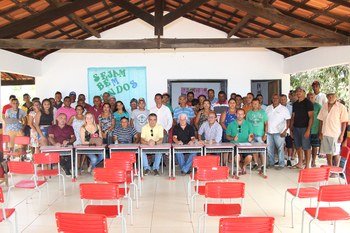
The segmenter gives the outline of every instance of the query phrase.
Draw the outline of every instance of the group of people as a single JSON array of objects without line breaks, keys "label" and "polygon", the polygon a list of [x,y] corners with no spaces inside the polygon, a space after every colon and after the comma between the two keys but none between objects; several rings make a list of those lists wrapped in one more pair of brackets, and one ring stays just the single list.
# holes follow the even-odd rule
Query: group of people
[{"label": "group of people", "polygon": [[[31,137],[31,145],[37,153],[39,146],[49,145],[64,146],[70,144],[90,144],[94,138],[101,138],[104,144],[121,143],[136,143],[147,144],[151,146],[163,143],[170,142],[177,144],[206,144],[226,142],[239,143],[268,143],[268,167],[284,168],[286,159],[286,165],[295,168],[316,167],[316,157],[319,152],[327,155],[328,164],[339,163],[339,153],[340,143],[345,142],[343,137],[348,119],[348,114],[344,105],[337,101],[335,92],[324,94],[320,92],[320,83],[316,80],[312,85],[314,92],[306,93],[305,89],[300,87],[290,92],[289,96],[273,94],[270,105],[264,106],[262,94],[247,93],[244,97],[233,92],[228,100],[225,91],[219,91],[216,98],[214,89],[209,89],[206,95],[199,95],[196,99],[192,91],[178,97],[178,106],[173,109],[169,101],[170,95],[157,93],[154,97],[155,106],[147,110],[145,98],[131,99],[128,111],[122,101],[117,101],[115,97],[106,92],[102,96],[94,96],[92,105],[86,103],[85,95],[81,94],[77,97],[76,93],[72,90],[63,100],[60,92],[55,92],[55,98],[45,99],[41,101],[37,98],[30,99],[28,94],[23,95],[24,104],[19,108],[19,100],[11,94],[9,104],[4,106],[2,111],[6,134],[11,136],[10,148],[14,148],[14,136],[27,135]],[[253,169],[262,169],[264,157],[257,154],[241,154],[239,170],[243,175],[246,171],[246,166],[253,161]],[[158,175],[161,161],[161,153],[155,153],[152,168],[147,155],[143,153],[142,157],[145,175],[151,174]],[[185,155],[177,152],[176,159],[183,174],[190,173],[193,157],[197,155],[192,153]],[[103,160],[102,155],[88,155],[92,169]],[[67,157],[62,163],[66,173],[70,175],[70,162]],[[298,155],[298,163],[292,164],[294,147]],[[231,162],[228,154],[224,154],[224,164]],[[275,149],[277,149],[277,163],[275,159]],[[285,148],[287,152],[285,157]]]}]

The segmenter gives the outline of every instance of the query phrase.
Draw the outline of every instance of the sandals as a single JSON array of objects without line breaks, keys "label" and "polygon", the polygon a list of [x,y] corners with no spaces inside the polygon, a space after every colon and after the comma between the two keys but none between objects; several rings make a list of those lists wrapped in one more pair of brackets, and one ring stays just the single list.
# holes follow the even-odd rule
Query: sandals
[{"label": "sandals", "polygon": [[290,169],[303,169],[303,167],[301,167],[296,164],[296,165],[290,167]]}]

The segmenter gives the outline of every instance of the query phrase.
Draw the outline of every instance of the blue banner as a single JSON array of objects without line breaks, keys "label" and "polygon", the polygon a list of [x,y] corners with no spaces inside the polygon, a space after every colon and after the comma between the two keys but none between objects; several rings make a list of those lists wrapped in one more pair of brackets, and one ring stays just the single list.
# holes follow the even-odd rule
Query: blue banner
[{"label": "blue banner", "polygon": [[147,102],[147,88],[146,71],[146,67],[107,67],[105,68],[88,68],[88,99],[90,104],[94,103],[93,102],[93,97],[97,95],[102,97],[103,93],[106,92],[110,93],[111,96],[115,96],[117,100],[121,100],[124,104],[126,108],[129,108],[129,103],[132,98],[137,98],[143,97]]}]

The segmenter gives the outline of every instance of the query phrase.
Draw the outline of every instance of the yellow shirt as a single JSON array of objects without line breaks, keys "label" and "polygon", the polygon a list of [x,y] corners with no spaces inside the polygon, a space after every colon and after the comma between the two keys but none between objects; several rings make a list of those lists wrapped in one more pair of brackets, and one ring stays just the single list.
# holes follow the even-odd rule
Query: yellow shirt
[{"label": "yellow shirt", "polygon": [[158,141],[164,137],[164,129],[161,125],[157,124],[156,125],[155,127],[151,128],[149,124],[148,124],[144,126],[143,125],[141,132],[141,138],[142,138],[146,141],[155,140],[153,141]]},{"label": "yellow shirt", "polygon": [[328,109],[328,103],[325,103],[322,107],[318,115],[317,119],[323,121],[322,128],[322,132],[324,136],[333,137],[333,138],[337,138],[340,136],[341,132],[341,123],[349,121],[348,120],[348,114],[345,106],[340,103],[336,102],[333,106],[329,112]]}]

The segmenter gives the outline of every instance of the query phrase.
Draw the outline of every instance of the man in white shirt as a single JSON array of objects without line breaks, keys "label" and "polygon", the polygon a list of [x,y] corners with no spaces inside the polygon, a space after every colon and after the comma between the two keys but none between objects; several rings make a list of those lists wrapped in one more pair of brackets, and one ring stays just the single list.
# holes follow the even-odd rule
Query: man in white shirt
[{"label": "man in white shirt", "polygon": [[155,113],[157,116],[157,123],[161,125],[164,129],[164,133],[163,142],[164,143],[168,142],[168,133],[172,126],[173,122],[173,118],[171,113],[168,107],[162,104],[162,94],[158,93],[157,93],[154,98],[156,105],[156,106],[150,109],[150,113]]},{"label": "man in white shirt", "polygon": [[[279,101],[280,98],[278,94],[274,94],[272,100],[272,104],[266,108],[266,112],[268,116],[268,123],[267,138],[268,150],[269,162],[269,166],[273,166],[275,162],[274,157],[274,151],[276,146],[278,152],[278,165],[277,169],[281,169],[284,168],[284,146],[285,138],[287,134],[287,130],[289,129],[291,116],[286,106],[281,105]],[[291,165],[290,163],[286,165]]]},{"label": "man in white shirt", "polygon": [[327,102],[327,98],[325,94],[321,92],[320,91],[320,85],[319,81],[314,81],[312,84],[312,88],[316,96],[315,102],[321,105],[322,106]]}]

